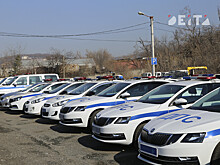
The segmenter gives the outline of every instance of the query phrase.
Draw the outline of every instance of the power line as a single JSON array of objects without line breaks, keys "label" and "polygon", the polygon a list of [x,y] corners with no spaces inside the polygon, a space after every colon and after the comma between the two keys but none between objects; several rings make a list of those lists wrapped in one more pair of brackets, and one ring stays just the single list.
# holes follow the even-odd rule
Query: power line
[{"label": "power line", "polygon": [[[41,35],[27,34],[11,33],[4,32],[0,32],[0,36],[21,37],[34,37],[45,38],[43,37],[47,38],[51,37],[54,38],[67,37],[71,37],[86,36],[90,35],[107,34],[123,32],[138,30],[136,29],[130,29],[131,28],[138,27],[136,26],[141,26],[148,23],[149,22],[144,22],[146,23],[135,24],[137,25],[132,25],[127,27],[119,28],[111,30],[102,31],[98,32],[87,33],[77,34],[58,35]],[[125,29],[129,29],[129,30],[126,31]]]}]

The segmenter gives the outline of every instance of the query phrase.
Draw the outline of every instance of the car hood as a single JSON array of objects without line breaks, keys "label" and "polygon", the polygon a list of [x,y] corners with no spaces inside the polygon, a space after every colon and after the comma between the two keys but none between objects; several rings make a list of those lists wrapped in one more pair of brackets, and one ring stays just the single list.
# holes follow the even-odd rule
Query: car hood
[{"label": "car hood", "polygon": [[204,111],[202,110],[195,110],[185,109],[183,110],[182,110],[164,115],[161,116],[152,120],[147,124],[146,124],[144,128],[150,131],[150,130],[154,130],[154,133],[158,132],[165,133],[188,133],[203,132],[207,132],[211,130],[214,130],[219,128],[220,120],[220,113]]},{"label": "car hood", "polygon": [[103,106],[111,106],[111,104],[115,104],[116,100],[116,99],[113,98],[115,97],[105,97],[95,96],[91,96],[89,97],[85,97],[78,100],[74,100],[70,101],[64,105],[67,107],[74,106],[96,106],[98,103],[100,107],[101,105],[99,104],[103,103]]},{"label": "car hood", "polygon": [[38,92],[32,93],[34,92],[30,92],[26,93],[19,93],[11,97],[11,98],[24,97],[22,98],[29,97],[36,97],[42,94],[43,93],[36,93]]},{"label": "car hood", "polygon": [[156,111],[161,106],[157,104],[150,104],[138,102],[129,102],[127,103],[113,107],[105,109],[106,110],[101,111],[99,115],[102,115],[99,117],[116,117],[120,116],[121,117],[130,116],[132,117],[144,114],[148,114]]},{"label": "car hood", "polygon": [[74,100],[82,98],[80,95],[61,95],[63,96],[59,95],[57,96],[56,96],[48,100],[47,103],[51,104],[62,101],[69,100]]}]

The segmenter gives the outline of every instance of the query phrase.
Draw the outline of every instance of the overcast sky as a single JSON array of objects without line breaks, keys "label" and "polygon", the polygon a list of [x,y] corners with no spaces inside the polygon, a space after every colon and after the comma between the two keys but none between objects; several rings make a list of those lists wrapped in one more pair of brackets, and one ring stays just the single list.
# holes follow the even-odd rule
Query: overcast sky
[{"label": "overcast sky", "polygon": [[[220,7],[220,0],[145,0],[0,0],[0,56],[9,49],[17,49],[17,47],[22,47],[24,53],[30,54],[39,53],[49,53],[51,48],[55,48],[61,50],[77,52],[78,50],[83,56],[87,50],[94,51],[101,49],[106,49],[114,56],[121,56],[129,54],[135,50],[135,46],[140,38],[144,40],[150,41],[149,23],[144,24],[142,23],[149,22],[149,18],[138,15],[138,11],[142,11],[146,14],[154,16],[155,37],[160,38],[164,36],[171,37],[175,28],[156,23],[156,21],[161,23],[168,24],[168,15],[177,16],[187,5],[191,10],[191,14],[197,14],[206,15],[212,25],[218,26],[220,22],[218,16],[217,8]],[[57,35],[78,35],[81,34],[88,34],[90,35],[72,36],[54,36]],[[107,33],[95,33],[105,31],[121,29]],[[25,34],[25,37],[19,34]],[[126,28],[131,26],[133,28]]]}]

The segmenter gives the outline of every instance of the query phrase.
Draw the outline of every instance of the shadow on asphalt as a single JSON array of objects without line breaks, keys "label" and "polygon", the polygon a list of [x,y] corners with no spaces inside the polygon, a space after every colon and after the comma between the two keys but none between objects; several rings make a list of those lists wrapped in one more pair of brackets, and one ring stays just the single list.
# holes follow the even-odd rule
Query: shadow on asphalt
[{"label": "shadow on asphalt", "polygon": [[16,111],[12,110],[14,111],[9,110],[5,111],[6,114],[15,115],[19,115],[24,113],[21,111]]},{"label": "shadow on asphalt", "polygon": [[74,134],[83,133],[87,133],[87,130],[84,128],[74,127],[70,127],[59,124],[49,127],[54,131],[58,132],[59,133],[67,133]]},{"label": "shadow on asphalt", "polygon": [[39,118],[39,116],[28,114],[24,114],[20,116],[21,118],[30,119],[34,119]]},{"label": "shadow on asphalt", "polygon": [[84,146],[88,148],[90,148],[94,150],[103,151],[119,151],[119,153],[118,153],[114,156],[114,160],[121,165],[142,165],[146,164],[137,158],[138,153],[139,152],[132,147],[133,146],[128,146],[115,144],[111,144],[100,142],[94,139],[93,139],[91,135],[85,135],[87,136],[80,137],[78,140],[79,143]]},{"label": "shadow on asphalt", "polygon": [[[41,124],[58,124],[59,122],[59,121],[47,119],[46,118],[42,118],[39,116],[38,115],[39,120],[38,118],[35,122]],[[39,119],[39,117],[40,117],[40,118]]]}]

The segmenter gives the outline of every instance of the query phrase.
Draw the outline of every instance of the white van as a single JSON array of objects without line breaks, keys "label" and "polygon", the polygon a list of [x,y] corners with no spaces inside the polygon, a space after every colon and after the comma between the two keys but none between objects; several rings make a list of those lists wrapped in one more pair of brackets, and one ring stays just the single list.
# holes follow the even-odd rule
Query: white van
[{"label": "white van", "polygon": [[14,76],[11,80],[6,83],[1,87],[0,88],[0,96],[2,96],[4,94],[17,91],[23,89],[32,84],[33,84],[37,83],[42,82],[47,79],[50,79],[51,81],[55,81],[59,79],[59,76],[56,74],[31,74],[29,75],[22,75]]}]

